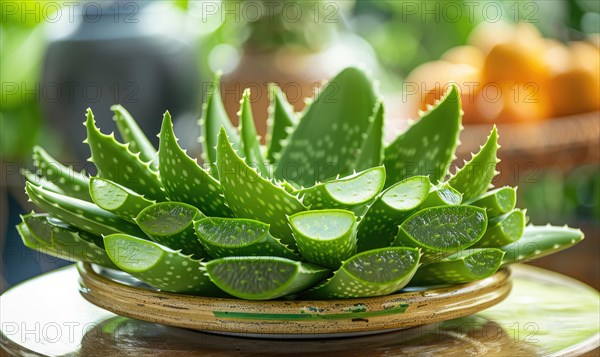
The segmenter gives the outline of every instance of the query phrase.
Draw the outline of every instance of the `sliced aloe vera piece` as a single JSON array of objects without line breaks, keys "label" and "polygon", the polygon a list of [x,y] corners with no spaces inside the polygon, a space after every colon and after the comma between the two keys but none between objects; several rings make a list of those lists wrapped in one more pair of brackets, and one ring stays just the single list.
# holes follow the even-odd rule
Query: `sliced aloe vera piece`
[{"label": "sliced aloe vera piece", "polygon": [[53,216],[78,229],[97,235],[102,235],[114,233],[123,233],[134,234],[143,236],[143,233],[138,226],[124,220],[112,213],[102,209],[93,203],[52,192],[26,182],[26,192],[30,199],[34,203],[39,207]]},{"label": "sliced aloe vera piece", "polygon": [[308,262],[335,269],[339,268],[344,260],[352,256],[356,253],[356,218],[353,212],[343,210],[332,209],[328,210],[323,210],[307,211],[298,213],[288,218],[293,231],[295,240],[300,253]]},{"label": "sliced aloe vera piece", "polygon": [[444,284],[455,284],[466,283],[486,278],[494,274],[499,268],[505,253],[502,250],[494,248],[485,248],[481,249],[471,249],[459,252],[445,258],[439,261],[424,265],[418,269],[410,283],[410,286]]},{"label": "sliced aloe vera piece", "polygon": [[580,242],[584,237],[582,230],[570,228],[566,226],[562,227],[552,226],[533,226],[531,225],[524,228],[523,234],[519,240],[513,243],[500,247],[500,249],[506,253],[502,262],[503,266],[514,263],[520,263],[543,257],[566,249]]},{"label": "sliced aloe vera piece", "polygon": [[484,208],[485,208],[488,216],[488,218],[493,218],[509,212],[516,207],[516,188],[507,186],[490,191],[477,198],[468,204]]},{"label": "sliced aloe vera piece", "polygon": [[232,213],[222,195],[222,188],[219,182],[201,167],[180,148],[174,133],[170,113],[166,112],[164,116],[160,134],[159,165],[161,180],[170,199],[174,201],[186,202],[196,207],[209,216],[226,217],[231,217]]},{"label": "sliced aloe vera piece", "polygon": [[[59,187],[62,192],[69,196],[91,202],[91,199],[88,188],[88,177],[82,173],[74,171],[72,167],[67,167],[63,165],[57,160],[49,155],[43,148],[36,146],[33,149],[33,157],[34,163],[42,177],[48,181]],[[48,190],[55,191],[49,187],[44,187]]]},{"label": "sliced aloe vera piece", "polygon": [[250,90],[246,89],[243,93],[239,115],[240,124],[239,127],[241,137],[240,146],[240,152],[244,153],[246,164],[251,167],[256,168],[259,173],[265,177],[270,177],[261,152],[260,140],[256,131],[250,99]]},{"label": "sliced aloe vera piece", "polygon": [[386,168],[387,176],[386,187],[408,177],[416,175],[429,175],[431,182],[435,183],[444,178],[453,159],[459,140],[462,114],[459,90],[453,83],[444,97],[429,110],[421,115],[420,119],[413,124],[402,134],[395,139],[390,145],[385,148],[385,157],[384,164]]},{"label": "sliced aloe vera piece", "polygon": [[148,138],[143,132],[131,115],[125,108],[120,105],[112,105],[111,110],[115,113],[113,118],[115,121],[119,132],[125,143],[129,143],[129,150],[133,153],[139,153],[141,161],[150,162],[151,167],[154,171],[158,171],[158,160],[156,148],[152,144]]},{"label": "sliced aloe vera piece", "polygon": [[140,157],[140,153],[134,153],[129,150],[129,144],[125,145],[120,143],[115,139],[114,134],[108,135],[103,134],[96,126],[92,111],[88,108],[85,125],[87,129],[87,137],[85,141],[90,147],[91,157],[89,160],[95,164],[98,170],[98,176],[105,178],[129,188],[141,194],[150,199],[157,200],[165,200],[166,197],[156,171],[152,169],[149,162],[144,162]]},{"label": "sliced aloe vera piece", "polygon": [[34,185],[42,188],[49,191],[61,194],[65,194],[61,188],[50,181],[46,180],[43,176],[39,176],[35,174],[28,170],[22,170],[21,174],[25,177],[27,181]]},{"label": "sliced aloe vera piece", "polygon": [[426,199],[421,205],[418,209],[424,209],[424,208],[440,206],[457,205],[461,204],[462,200],[462,194],[447,184],[443,183],[432,187]]},{"label": "sliced aloe vera piece", "polygon": [[303,263],[279,257],[262,256],[256,257],[228,257],[211,260],[205,264],[206,269],[211,280],[221,289],[227,293],[239,298],[253,300],[268,300],[296,293],[307,289],[329,276],[330,270],[307,263]]},{"label": "sliced aloe vera piece", "polygon": [[417,212],[404,221],[401,225],[393,245],[398,246],[417,247],[423,249],[423,263],[427,263],[452,254],[471,246],[481,239],[487,227],[487,219],[484,208],[469,206],[441,206],[428,208]]},{"label": "sliced aloe vera piece", "polygon": [[419,267],[420,253],[417,248],[395,247],[388,247],[362,252],[345,261],[340,269],[336,271],[332,277],[322,284],[303,294],[302,298],[317,299],[355,298],[387,295],[399,290],[409,282]]},{"label": "sliced aloe vera piece", "polygon": [[448,181],[451,186],[463,193],[463,200],[469,200],[478,197],[486,192],[490,187],[493,179],[497,173],[496,166],[499,161],[497,157],[497,151],[499,147],[498,142],[498,136],[495,124],[484,146],[482,146],[477,154],[473,155],[471,160],[465,163],[465,165],[454,175]]},{"label": "sliced aloe vera piece", "polygon": [[107,255],[104,249],[99,246],[88,238],[82,238],[81,232],[66,225],[57,223],[52,221],[49,216],[42,214],[32,214],[21,216],[22,222],[16,227],[23,240],[24,244],[28,247],[59,258],[71,261],[80,261],[97,264],[111,268],[116,268]]},{"label": "sliced aloe vera piece", "polygon": [[223,105],[220,90],[220,81],[221,73],[217,71],[208,92],[206,99],[203,105],[203,115],[199,122],[204,131],[202,136],[203,152],[203,161],[211,165],[210,174],[217,179],[218,173],[216,165],[217,157],[216,149],[217,145],[219,132],[222,126],[224,128],[234,147],[237,148],[240,139],[236,129],[232,125]]},{"label": "sliced aloe vera piece", "polygon": [[241,218],[255,219],[270,225],[270,230],[273,235],[280,238],[284,244],[293,246],[294,242],[290,228],[287,221],[287,216],[306,210],[298,198],[290,194],[283,188],[260,176],[256,170],[251,168],[236,154],[229,141],[224,130],[221,130],[218,143],[218,164],[220,180],[224,190],[225,199],[235,215]]},{"label": "sliced aloe vera piece", "polygon": [[206,255],[204,248],[196,236],[194,230],[194,221],[205,217],[203,213],[195,207],[182,202],[160,202],[144,208],[135,219],[140,228],[154,241],[175,250],[180,250],[185,254],[197,257],[202,257]]},{"label": "sliced aloe vera piece", "polygon": [[163,291],[206,296],[223,296],[222,292],[211,282],[201,265],[201,261],[193,259],[177,250],[174,250],[154,242],[123,234],[113,234],[104,237],[105,249],[114,264],[124,271],[144,282]]},{"label": "sliced aloe vera piece", "polygon": [[379,102],[373,116],[369,118],[370,126],[366,135],[366,138],[361,149],[360,154],[355,167],[355,170],[363,170],[381,165],[384,159],[384,109],[383,102]]},{"label": "sliced aloe vera piece", "polygon": [[487,247],[500,247],[514,242],[520,239],[524,230],[526,222],[526,216],[524,211],[516,209],[504,215],[490,219],[488,225],[488,227],[483,237],[473,246],[482,248]]},{"label": "sliced aloe vera piece", "polygon": [[304,112],[296,128],[289,138],[286,146],[282,153],[275,175],[277,179],[295,182],[306,187],[311,187],[316,182],[321,182],[339,175],[347,175],[357,168],[357,161],[361,156],[361,151],[367,138],[372,122],[371,118],[376,110],[379,99],[372,82],[364,72],[356,68],[346,68],[324,86],[312,104]]},{"label": "sliced aloe vera piece", "polygon": [[268,145],[267,150],[266,157],[269,162],[274,163],[278,162],[286,140],[297,125],[298,121],[291,105],[287,102],[283,93],[277,85],[271,84],[269,87],[271,104],[269,109],[270,115],[267,122],[269,129],[267,137],[267,141]]},{"label": "sliced aloe vera piece", "polygon": [[109,180],[98,177],[91,177],[89,187],[92,199],[100,208],[109,211],[126,220],[135,223],[134,219],[144,208],[156,203],[147,199],[143,196],[123,186]]},{"label": "sliced aloe vera piece", "polygon": [[278,256],[295,260],[299,258],[294,252],[269,233],[269,225],[255,220],[226,218],[208,217],[195,222],[194,227],[197,235],[209,255],[214,258],[220,258],[230,256]]},{"label": "sliced aloe vera piece", "polygon": [[398,226],[411,212],[422,204],[428,195],[431,185],[429,179],[425,176],[416,176],[404,180],[393,185],[380,194],[368,209],[358,226],[358,236],[357,247],[359,252],[373,249],[386,247],[390,246],[398,232]]},{"label": "sliced aloe vera piece", "polygon": [[370,202],[381,192],[385,183],[385,167],[376,167],[345,177],[318,184],[312,187],[297,191],[304,205],[313,209],[333,208],[348,209]]}]

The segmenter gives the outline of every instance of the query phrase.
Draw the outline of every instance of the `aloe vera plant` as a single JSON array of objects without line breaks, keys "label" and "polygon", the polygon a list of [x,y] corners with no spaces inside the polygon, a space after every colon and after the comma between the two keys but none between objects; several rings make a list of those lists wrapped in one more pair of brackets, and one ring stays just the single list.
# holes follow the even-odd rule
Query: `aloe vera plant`
[{"label": "aloe vera plant", "polygon": [[260,300],[282,298],[338,299],[387,295],[409,286],[468,283],[492,275],[501,267],[554,253],[578,243],[583,237],[581,231],[566,227],[526,226],[526,210],[516,208],[516,188],[504,187],[489,191],[496,172],[499,133],[494,126],[484,145],[460,168],[449,172],[459,141],[462,111],[458,86],[451,85],[446,94],[387,146],[383,142],[385,112],[382,98],[368,76],[361,69],[348,68],[327,83],[303,113],[295,113],[278,86],[270,85],[269,133],[265,145],[256,133],[249,90],[245,92],[241,101],[239,127],[233,127],[222,105],[217,74],[205,102],[200,122],[202,129],[203,165],[178,144],[169,112],[163,116],[157,151],[124,107],[112,106],[120,138],[100,132],[89,109],[85,121],[92,162],[97,168],[98,176],[91,177],[59,163],[38,146],[34,151],[35,172],[24,171],[27,196],[44,212],[25,215],[17,228],[27,246],[58,257],[122,270],[157,289],[178,293]]}]

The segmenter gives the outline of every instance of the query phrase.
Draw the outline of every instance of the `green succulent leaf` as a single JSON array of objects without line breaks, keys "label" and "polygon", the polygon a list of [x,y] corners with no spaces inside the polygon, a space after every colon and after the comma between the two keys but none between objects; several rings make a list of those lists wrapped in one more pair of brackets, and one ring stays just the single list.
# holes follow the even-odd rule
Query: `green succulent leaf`
[{"label": "green succulent leaf", "polygon": [[498,136],[496,126],[494,126],[489,136],[485,145],[481,147],[479,152],[468,162],[449,180],[449,184],[456,189],[463,193],[463,200],[470,200],[480,196],[486,192],[490,187],[493,179],[497,173],[496,166],[499,161],[497,157],[498,143]]},{"label": "green succulent leaf", "polygon": [[125,143],[129,144],[129,150],[135,154],[140,153],[140,159],[145,162],[150,162],[150,166],[154,171],[158,171],[158,160],[156,148],[152,144],[148,138],[143,132],[131,115],[125,108],[120,105],[112,105],[111,110],[115,113],[113,118],[115,121],[119,132]]},{"label": "green succulent leaf", "polygon": [[194,223],[196,234],[210,256],[214,258],[220,258],[230,256],[277,256],[287,258],[294,260],[298,260],[299,256],[286,246],[279,239],[272,236],[269,232],[269,225],[255,220],[210,217],[199,220]]},{"label": "green succulent leaf", "polygon": [[335,271],[334,275],[324,283],[303,294],[303,298],[314,299],[356,298],[386,295],[401,289],[409,282],[419,267],[420,253],[418,249],[401,247],[389,247],[362,252],[345,261],[339,270]]},{"label": "green succulent leaf", "polygon": [[378,97],[369,79],[362,70],[354,68],[349,68],[344,70],[329,82],[302,116],[297,127],[291,135],[279,161],[275,174],[276,179],[295,182],[306,187],[311,187],[316,182],[321,182],[338,175],[346,175],[352,173],[357,168],[362,149],[373,121],[373,112],[377,109]]},{"label": "green succulent leaf", "polygon": [[118,184],[109,180],[98,177],[91,177],[89,185],[89,189],[94,203],[103,209],[109,211],[126,220],[135,223],[134,219],[144,208],[156,203],[147,199],[143,196],[135,192],[124,186]]},{"label": "green succulent leaf", "polygon": [[333,208],[348,209],[371,202],[381,191],[385,183],[385,167],[379,166],[345,177],[336,179],[307,188],[296,191],[305,206],[315,209]]},{"label": "green succulent leaf", "polygon": [[514,242],[520,239],[524,230],[526,222],[526,216],[524,211],[516,209],[506,214],[489,220],[488,227],[484,235],[474,246],[477,247],[500,247]]},{"label": "green succulent leaf", "polygon": [[426,199],[421,205],[418,209],[424,209],[426,208],[440,206],[457,205],[461,204],[462,200],[462,194],[456,190],[446,183],[442,183],[432,187]]},{"label": "green succulent leaf", "polygon": [[393,245],[398,246],[417,247],[423,249],[423,263],[427,263],[452,254],[471,246],[481,239],[487,227],[487,219],[484,208],[469,206],[441,206],[424,209],[412,215],[400,225],[399,230]]},{"label": "green succulent leaf", "polygon": [[122,234],[112,234],[104,237],[105,248],[108,255],[116,266],[147,284],[163,291],[206,296],[223,296],[224,294],[210,281],[201,265],[201,261],[196,260],[177,251],[156,243],[133,236]]},{"label": "green succulent leaf", "polygon": [[516,205],[516,188],[507,186],[490,191],[474,199],[469,205],[481,207],[486,209],[487,214],[490,219],[507,213],[514,209]]},{"label": "green succulent leaf", "polygon": [[280,238],[284,244],[293,246],[294,242],[290,228],[287,221],[287,216],[306,210],[297,197],[293,196],[283,188],[262,177],[256,170],[251,168],[237,155],[226,136],[226,132],[222,130],[219,136],[218,147],[218,164],[220,180],[224,190],[224,196],[229,206],[237,217],[253,219],[269,224],[271,233],[275,236]]},{"label": "green succulent leaf", "polygon": [[280,88],[274,84],[269,85],[271,105],[270,106],[270,116],[267,123],[269,128],[267,138],[267,149],[266,158],[271,163],[277,163],[279,159],[284,146],[285,141],[298,124],[298,120],[291,106],[286,100],[284,95]]},{"label": "green succulent leaf", "polygon": [[302,257],[311,263],[335,269],[339,268],[344,260],[349,258],[356,253],[356,228],[357,230],[356,218],[353,212],[342,210],[331,209],[327,210],[306,211],[298,213],[288,218],[293,231],[295,242]]},{"label": "green succulent leaf", "polygon": [[357,246],[359,252],[390,246],[398,232],[398,225],[425,201],[432,186],[427,176],[415,176],[397,183],[382,192],[368,208],[368,209],[358,226],[358,237]]},{"label": "green succulent leaf", "polygon": [[428,285],[432,285],[461,284],[483,279],[495,274],[499,267],[505,254],[502,250],[494,248],[484,248],[482,249],[470,249],[456,253],[439,261],[424,265],[418,269],[410,283],[411,286]]},{"label": "green succulent leaf", "polygon": [[385,148],[385,157],[384,164],[386,168],[387,176],[386,186],[389,186],[408,177],[416,175],[428,175],[433,184],[445,177],[452,161],[459,142],[462,114],[459,90],[457,86],[453,84],[443,98],[433,107],[428,111],[421,115],[420,119],[413,124],[402,134],[395,139],[390,145]]},{"label": "green succulent leaf", "polygon": [[269,177],[270,175],[263,159],[261,151],[260,140],[256,131],[250,99],[250,90],[246,89],[243,94],[239,115],[240,117],[240,123],[239,128],[241,136],[240,146],[240,150],[245,156],[245,161],[248,166],[256,168],[263,177]]},{"label": "green succulent leaf", "polygon": [[114,233],[126,233],[139,235],[143,236],[143,232],[136,225],[126,221],[114,214],[102,209],[93,203],[52,192],[26,182],[26,192],[32,202],[53,216],[78,229],[97,235],[102,235]]},{"label": "green succulent leaf", "polygon": [[129,188],[141,194],[150,199],[161,201],[166,199],[166,197],[156,171],[153,170],[148,162],[143,162],[140,157],[140,153],[135,154],[129,150],[129,144],[125,145],[116,141],[114,134],[108,135],[102,134],[96,126],[92,111],[88,108],[85,125],[87,129],[87,137],[85,141],[90,146],[91,156],[89,160],[95,164],[98,170],[98,176],[105,178]]},{"label": "green succulent leaf", "polygon": [[371,123],[369,128],[354,170],[365,170],[382,164],[384,159],[384,153],[385,149],[384,144],[384,107],[383,102],[379,102],[373,116],[369,120]]},{"label": "green succulent leaf", "polygon": [[164,116],[160,134],[159,165],[161,180],[168,195],[171,200],[185,202],[196,207],[209,216],[226,217],[232,217],[233,213],[227,205],[223,196],[223,190],[220,183],[199,165],[194,159],[190,158],[178,144],[173,129],[170,113],[166,112]]},{"label": "green succulent leaf", "polygon": [[205,217],[203,213],[194,206],[179,202],[160,202],[147,207],[141,211],[135,220],[141,229],[154,241],[175,250],[180,250],[185,254],[200,258],[206,256],[204,248],[196,236],[194,229],[194,221],[198,220]]},{"label": "green succulent leaf", "polygon": [[43,176],[39,176],[35,174],[28,170],[24,169],[21,173],[25,178],[27,182],[31,183],[33,185],[40,187],[49,191],[65,195],[65,192],[61,188],[50,181],[46,180]]},{"label": "green succulent leaf", "polygon": [[264,256],[256,257],[227,257],[212,260],[205,264],[206,269],[211,280],[221,289],[229,294],[239,298],[253,300],[269,300],[296,293],[307,289],[327,277],[331,271],[321,267],[307,263],[303,263],[280,257]]},{"label": "green succulent leaf", "polygon": [[566,226],[562,227],[553,226],[549,225],[545,226],[535,226],[531,225],[524,228],[523,234],[519,240],[513,243],[500,247],[500,249],[506,253],[502,262],[503,266],[510,264],[525,262],[543,257],[566,249],[578,243],[585,238],[582,230],[570,228]]},{"label": "green succulent leaf", "polygon": [[[88,188],[88,178],[85,174],[74,171],[72,167],[67,167],[63,165],[57,160],[49,155],[43,148],[36,146],[33,149],[33,159],[34,163],[38,169],[40,174],[46,181],[50,182],[60,189],[64,193],[69,196],[91,202],[91,199]],[[52,191],[56,191],[50,187],[52,186],[44,185],[45,188]]]}]

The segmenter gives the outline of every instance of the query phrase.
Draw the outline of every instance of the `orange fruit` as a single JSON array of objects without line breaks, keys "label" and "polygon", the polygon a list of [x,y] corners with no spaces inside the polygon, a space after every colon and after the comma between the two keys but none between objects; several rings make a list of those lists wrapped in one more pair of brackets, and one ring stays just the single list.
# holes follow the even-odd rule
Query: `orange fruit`
[{"label": "orange fruit", "polygon": [[476,68],[482,68],[484,63],[485,57],[482,51],[476,47],[467,45],[461,46],[454,47],[445,52],[441,57],[441,59],[451,63],[458,64],[465,64],[470,65]]}]

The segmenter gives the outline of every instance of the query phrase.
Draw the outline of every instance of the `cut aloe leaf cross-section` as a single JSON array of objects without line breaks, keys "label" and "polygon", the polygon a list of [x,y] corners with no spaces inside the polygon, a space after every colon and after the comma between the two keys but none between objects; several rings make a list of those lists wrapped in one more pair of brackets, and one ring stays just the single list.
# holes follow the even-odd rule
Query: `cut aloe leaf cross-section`
[{"label": "cut aloe leaf cross-section", "polygon": [[209,256],[216,258],[220,258],[230,256],[278,256],[295,260],[299,258],[294,252],[269,233],[269,225],[255,220],[227,218],[208,217],[197,221],[194,224],[196,234],[205,248]]},{"label": "cut aloe leaf cross-section", "polygon": [[400,225],[399,230],[393,245],[398,246],[417,247],[423,249],[423,263],[431,262],[465,249],[476,243],[483,235],[487,226],[487,217],[483,208],[468,206],[441,206],[424,209],[412,215]]},{"label": "cut aloe leaf cross-section", "polygon": [[356,218],[353,212],[343,210],[331,209],[329,210],[323,210],[307,211],[298,213],[289,217],[289,221],[292,228],[296,244],[301,254],[308,262],[336,269],[340,267],[343,261],[356,253]]},{"label": "cut aloe leaf cross-section", "polygon": [[32,202],[53,216],[76,228],[93,234],[100,235],[115,233],[123,233],[134,234],[143,236],[143,233],[138,226],[130,222],[124,220],[112,213],[102,209],[93,203],[52,192],[26,182],[26,192]]},{"label": "cut aloe leaf cross-section", "polygon": [[159,135],[160,140],[159,155],[161,180],[169,197],[173,201],[186,202],[193,205],[209,216],[226,217],[232,217],[232,212],[226,204],[223,196],[221,184],[191,158],[187,154],[178,144],[174,132],[170,113],[166,112],[164,116],[161,131]]},{"label": "cut aloe leaf cross-section", "polygon": [[336,271],[332,277],[322,284],[304,294],[301,298],[316,299],[351,298],[370,297],[390,294],[403,288],[411,279],[419,267],[420,253],[417,248],[395,247],[389,247],[362,252],[345,261],[340,269]]},{"label": "cut aloe leaf cross-section", "polygon": [[485,248],[481,249],[470,249],[456,253],[439,261],[424,265],[418,269],[410,283],[411,286],[445,284],[457,284],[470,282],[483,279],[492,275],[497,271],[501,264],[504,252],[499,249],[493,248]]},{"label": "cut aloe leaf cross-section", "polygon": [[106,253],[104,249],[87,237],[83,238],[82,233],[73,228],[66,225],[51,221],[49,216],[42,214],[32,214],[21,216],[23,222],[18,225],[18,230],[23,240],[24,244],[28,247],[59,258],[71,261],[80,261],[97,264],[105,267],[116,268]]},{"label": "cut aloe leaf cross-section", "polygon": [[424,201],[419,208],[420,209],[431,207],[453,205],[457,205],[461,204],[462,200],[462,194],[456,190],[446,183],[442,183],[432,187],[427,197]]},{"label": "cut aloe leaf cross-section", "polygon": [[293,215],[306,209],[297,197],[290,194],[283,188],[262,177],[256,170],[251,168],[236,154],[229,141],[223,128],[218,139],[218,164],[220,180],[224,190],[225,199],[232,210],[238,217],[253,219],[269,224],[271,232],[275,237],[280,237],[283,243],[287,245],[295,245],[287,219],[287,215]]},{"label": "cut aloe leaf cross-section", "polygon": [[360,222],[358,226],[358,239],[357,243],[358,251],[363,251],[390,246],[394,239],[398,231],[398,226],[408,215],[412,211],[422,204],[427,197],[429,193],[431,186],[429,179],[425,176],[416,176],[404,180],[395,184],[387,189],[377,197]]},{"label": "cut aloe leaf cross-section", "polygon": [[580,242],[584,237],[582,230],[570,228],[566,226],[562,227],[548,225],[546,226],[533,226],[531,225],[524,228],[523,234],[519,240],[513,243],[500,247],[500,249],[506,253],[503,260],[502,265],[524,262],[543,257],[566,249]]},{"label": "cut aloe leaf cross-section", "polygon": [[[54,158],[49,155],[45,150],[38,146],[33,147],[33,160],[41,175],[44,179],[53,184],[66,194],[72,197],[91,202],[91,198],[88,188],[88,177],[81,173],[74,171],[73,168],[64,166]],[[52,190],[49,186],[45,188]]]},{"label": "cut aloe leaf cross-section", "polygon": [[485,208],[489,219],[508,213],[516,207],[516,188],[510,187],[503,187],[488,192],[474,199],[474,201],[468,203],[471,205]]},{"label": "cut aloe leaf cross-section", "polygon": [[119,132],[125,143],[129,143],[129,150],[133,153],[140,153],[140,159],[145,162],[150,162],[150,166],[154,171],[158,171],[158,161],[157,152],[155,148],[128,111],[120,105],[114,105],[110,107],[114,114],[113,120],[114,119],[117,125]]},{"label": "cut aloe leaf cross-section", "polygon": [[105,249],[113,263],[122,270],[150,285],[163,291],[188,294],[195,294],[203,296],[220,296],[224,295],[210,280],[201,265],[201,261],[193,259],[177,251],[154,242],[123,234],[112,234],[104,237]]},{"label": "cut aloe leaf cross-section", "polygon": [[98,177],[92,177],[89,184],[89,188],[92,199],[96,205],[105,210],[112,212],[122,218],[135,223],[134,218],[145,208],[156,202],[146,199],[141,195],[123,186],[109,180]]},{"label": "cut aloe leaf cross-section", "polygon": [[526,216],[524,211],[516,209],[506,214],[489,220],[488,227],[484,235],[474,246],[482,248],[485,247],[498,247],[515,242],[520,239],[523,233],[526,222]]},{"label": "cut aloe leaf cross-section", "polygon": [[194,221],[204,218],[204,214],[195,207],[181,202],[160,202],[147,207],[141,211],[135,220],[141,229],[154,241],[175,250],[179,249],[185,254],[200,258],[206,256],[204,248],[196,236],[194,230]]},{"label": "cut aloe leaf cross-section", "polygon": [[281,89],[274,84],[269,85],[271,104],[269,109],[270,115],[267,123],[269,128],[267,139],[268,146],[267,149],[266,157],[269,162],[274,163],[278,162],[279,158],[284,147],[285,141],[296,126],[298,121],[291,105],[287,102]]},{"label": "cut aloe leaf cross-section", "polygon": [[279,257],[228,257],[212,260],[204,264],[211,280],[221,289],[227,293],[239,298],[253,300],[269,300],[296,293],[307,289],[326,278],[330,275],[330,270],[308,263],[303,263]]},{"label": "cut aloe leaf cross-section", "polygon": [[349,209],[372,201],[383,188],[385,181],[385,167],[379,166],[345,177],[318,184],[309,188],[303,189],[298,191],[299,196],[303,200],[303,204],[313,210],[315,209],[332,208]]}]

